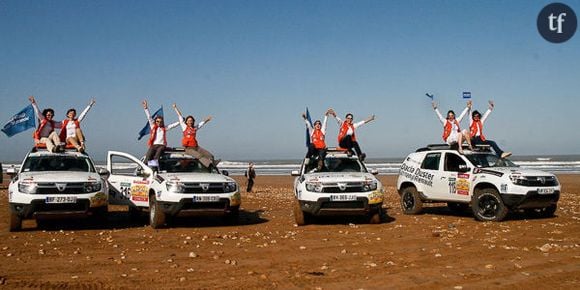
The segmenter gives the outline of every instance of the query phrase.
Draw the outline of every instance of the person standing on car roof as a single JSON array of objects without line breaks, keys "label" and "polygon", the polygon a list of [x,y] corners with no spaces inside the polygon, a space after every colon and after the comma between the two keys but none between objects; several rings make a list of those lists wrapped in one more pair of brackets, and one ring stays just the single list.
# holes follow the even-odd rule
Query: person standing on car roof
[{"label": "person standing on car roof", "polygon": [[[471,143],[474,145],[481,144],[485,144],[489,145],[493,148],[499,158],[506,158],[511,156],[512,152],[505,152],[498,146],[496,142],[486,139],[483,133],[483,125],[485,121],[493,109],[494,107],[494,102],[490,100],[489,103],[489,107],[482,117],[480,113],[476,110],[471,113],[470,118],[470,131]],[[471,111],[472,107],[471,101],[468,105],[469,111]]]},{"label": "person standing on car roof", "polygon": [[471,151],[472,150],[471,139],[468,132],[465,130],[461,131],[459,124],[467,112],[468,112],[471,101],[468,101],[468,105],[466,107],[462,112],[459,117],[460,118],[455,118],[455,114],[453,110],[449,110],[447,114],[447,118],[443,118],[437,107],[437,103],[432,101],[432,106],[439,119],[443,125],[443,129],[444,129],[442,138],[448,145],[453,146],[457,145],[459,153],[463,154],[462,144],[464,140],[466,141]]},{"label": "person standing on car roof", "polygon": [[78,118],[76,118],[76,110],[73,108],[69,109],[66,114],[67,118],[62,121],[61,130],[59,135],[61,142],[68,143],[72,144],[79,152],[85,152],[85,138],[83,133],[80,127],[80,123],[84,118],[88,112],[95,103],[95,99],[91,99],[88,106],[82,111]]},{"label": "person standing on car roof", "polygon": [[330,113],[333,114],[339,125],[338,143],[340,147],[345,148],[348,150],[347,152],[350,157],[353,153],[353,148],[361,161],[364,161],[366,154],[361,151],[359,144],[356,139],[355,129],[361,126],[374,120],[376,115],[373,115],[366,119],[357,123],[353,123],[353,113],[347,113],[345,117],[345,121],[343,121],[338,117],[334,111]]},{"label": "person standing on car roof", "polygon": [[35,144],[44,143],[46,147],[49,152],[56,152],[61,151],[60,139],[58,133],[57,135],[54,129],[61,128],[62,124],[53,120],[55,114],[53,108],[45,108],[41,113],[33,96],[30,96],[29,99],[39,119],[39,123],[38,128],[34,131],[33,136]]},{"label": "person standing on car roof", "polygon": [[325,137],[327,125],[327,119],[328,115],[333,111],[329,108],[326,112],[322,122],[319,120],[314,121],[314,126],[308,121],[305,113],[302,113],[302,117],[304,120],[309,131],[310,138],[310,142],[308,146],[308,150],[305,158],[313,158],[318,157],[317,171],[321,171],[324,164],[324,160],[327,152],[327,147],[325,141]]},{"label": "person standing on car roof", "polygon": [[204,166],[208,168],[213,165],[217,165],[212,154],[207,150],[200,146],[196,138],[197,131],[200,129],[213,118],[209,115],[205,120],[195,125],[195,120],[193,116],[189,115],[187,117],[183,118],[182,114],[174,102],[173,107],[178,116],[179,123],[182,129],[183,133],[182,141],[182,145],[185,149],[185,153],[192,156],[200,161]]},{"label": "person standing on car roof", "polygon": [[159,159],[164,150],[167,145],[166,135],[167,131],[171,130],[179,125],[179,121],[166,126],[165,126],[163,117],[159,116],[156,116],[155,120],[153,120],[148,109],[148,104],[145,99],[142,103],[144,110],[150,126],[150,137],[148,141],[148,145],[149,147],[145,159],[146,164],[151,167],[159,167]]}]

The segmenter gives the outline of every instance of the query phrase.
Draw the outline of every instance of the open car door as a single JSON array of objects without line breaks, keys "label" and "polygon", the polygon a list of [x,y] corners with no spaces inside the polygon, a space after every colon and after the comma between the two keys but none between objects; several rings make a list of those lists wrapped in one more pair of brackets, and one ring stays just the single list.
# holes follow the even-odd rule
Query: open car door
[{"label": "open car door", "polygon": [[109,185],[109,201],[111,204],[124,205],[128,205],[132,207],[149,207],[149,191],[153,177],[153,171],[141,161],[130,154],[114,151],[109,151],[107,155],[107,170],[111,173],[108,179]]}]

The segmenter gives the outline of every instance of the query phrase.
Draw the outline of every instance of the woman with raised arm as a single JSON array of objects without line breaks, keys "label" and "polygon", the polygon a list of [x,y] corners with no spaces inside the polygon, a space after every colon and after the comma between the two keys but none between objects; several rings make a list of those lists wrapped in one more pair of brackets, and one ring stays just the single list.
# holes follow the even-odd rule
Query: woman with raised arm
[{"label": "woman with raised arm", "polygon": [[209,115],[205,120],[195,125],[195,120],[193,116],[189,115],[184,119],[181,112],[178,108],[174,102],[173,107],[175,111],[178,116],[179,123],[182,129],[183,133],[182,141],[182,145],[185,149],[185,153],[190,155],[199,160],[204,166],[208,168],[213,165],[213,166],[217,165],[212,154],[208,151],[199,145],[196,136],[198,130],[200,129],[213,118]]},{"label": "woman with raised arm", "polygon": [[374,120],[376,115],[373,115],[362,121],[356,122],[358,123],[353,123],[353,113],[347,113],[345,117],[345,121],[343,121],[338,117],[334,111],[330,113],[333,114],[339,125],[338,143],[341,148],[346,148],[349,155],[352,155],[354,150],[361,161],[362,161],[366,158],[366,154],[361,151],[359,144],[356,139],[355,129],[361,126]]},{"label": "woman with raised arm", "polygon": [[321,171],[324,164],[324,160],[326,156],[327,148],[325,141],[325,137],[327,125],[327,120],[328,116],[333,110],[329,108],[326,112],[322,122],[320,120],[316,120],[313,125],[308,121],[305,113],[302,113],[302,117],[304,120],[309,131],[310,141],[307,153],[305,158],[314,158],[318,156],[317,171]]},{"label": "woman with raised arm", "polygon": [[56,152],[61,151],[60,139],[58,134],[56,134],[55,129],[60,128],[62,124],[53,120],[54,116],[54,110],[51,108],[45,108],[41,113],[33,96],[30,96],[29,99],[39,120],[39,124],[33,135],[35,145],[39,143],[44,143],[46,147],[49,152]]},{"label": "woman with raised arm", "polygon": [[144,110],[150,126],[150,137],[148,143],[149,148],[146,154],[145,161],[148,166],[153,167],[159,167],[159,159],[164,150],[167,145],[166,135],[167,131],[171,130],[179,125],[179,121],[166,126],[165,126],[163,116],[156,116],[155,120],[153,120],[148,109],[148,104],[145,99],[142,103]]},{"label": "woman with raised arm", "polygon": [[464,140],[468,143],[469,148],[472,149],[469,133],[465,130],[461,131],[459,124],[467,112],[468,112],[471,101],[468,101],[466,108],[462,112],[458,119],[455,118],[455,114],[453,110],[449,110],[447,114],[447,118],[443,118],[437,107],[437,103],[432,101],[432,106],[439,119],[443,125],[443,134],[442,138],[448,145],[453,146],[457,145],[459,153],[463,154],[462,144]]},{"label": "woman with raised arm", "polygon": [[60,135],[60,141],[65,143],[69,143],[73,145],[79,152],[85,152],[85,138],[83,133],[80,127],[80,123],[84,118],[88,112],[95,103],[95,99],[91,99],[88,105],[81,113],[77,119],[76,116],[76,110],[73,108],[69,109],[66,114],[67,118],[62,121]]},{"label": "woman with raised arm", "polygon": [[[487,140],[483,133],[483,125],[485,121],[493,109],[494,107],[494,102],[490,100],[489,103],[489,107],[482,117],[480,113],[476,110],[471,113],[470,118],[470,136],[472,145],[482,144],[486,144],[491,146],[495,151],[497,156],[501,158],[506,158],[511,156],[512,152],[505,152],[498,146],[496,142],[491,140]],[[470,102],[468,105],[470,112],[472,107],[472,106]]]}]

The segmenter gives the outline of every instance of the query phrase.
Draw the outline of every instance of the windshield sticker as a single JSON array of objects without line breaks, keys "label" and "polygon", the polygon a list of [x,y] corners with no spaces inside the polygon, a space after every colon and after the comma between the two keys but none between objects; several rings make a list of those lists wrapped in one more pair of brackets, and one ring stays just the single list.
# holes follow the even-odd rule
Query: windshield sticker
[{"label": "windshield sticker", "polygon": [[135,201],[148,201],[148,187],[144,185],[133,185],[131,188],[131,199]]},{"label": "windshield sticker", "polygon": [[146,185],[150,183],[149,182],[148,180],[135,180],[134,179],[133,184],[142,184]]},{"label": "windshield sticker", "polygon": [[417,168],[410,166],[407,165],[403,163],[401,166],[400,170],[400,174],[404,177],[412,181],[416,181],[416,182],[424,184],[428,186],[432,186],[433,180],[434,175],[428,172],[424,171],[417,167]]}]

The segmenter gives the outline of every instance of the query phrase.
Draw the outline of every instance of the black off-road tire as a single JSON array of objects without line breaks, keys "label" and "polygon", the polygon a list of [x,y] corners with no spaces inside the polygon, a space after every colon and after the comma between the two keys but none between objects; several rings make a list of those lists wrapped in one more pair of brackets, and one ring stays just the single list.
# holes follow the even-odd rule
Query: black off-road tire
[{"label": "black off-road tire", "polygon": [[403,213],[409,215],[413,215],[421,213],[423,207],[423,203],[415,187],[411,186],[403,188],[401,195],[401,206]]},{"label": "black off-road tire", "polygon": [[17,213],[13,212],[11,212],[10,216],[9,231],[12,232],[20,231],[22,228],[22,217],[20,217]]},{"label": "black off-road tire", "polygon": [[383,214],[383,210],[384,209],[380,208],[375,212],[371,213],[369,216],[369,224],[379,224],[382,222]]},{"label": "black off-road tire", "polygon": [[308,221],[307,214],[303,212],[300,206],[300,204],[298,200],[295,200],[293,207],[293,214],[297,225],[300,226],[306,225]]},{"label": "black off-road tire", "polygon": [[149,200],[149,214],[150,226],[155,229],[163,228],[166,224],[167,218],[165,213],[160,209],[158,204],[157,203],[155,194],[151,194]]},{"label": "black off-road tire", "polygon": [[497,190],[494,188],[484,188],[475,190],[472,200],[471,205],[474,216],[477,220],[482,221],[494,221],[498,222],[503,220],[506,216],[509,210],[503,201]]},{"label": "black off-road tire", "polygon": [[229,212],[225,213],[224,218],[226,222],[231,223],[239,223],[240,214],[239,209],[239,207],[233,207],[231,208],[230,208]]}]

